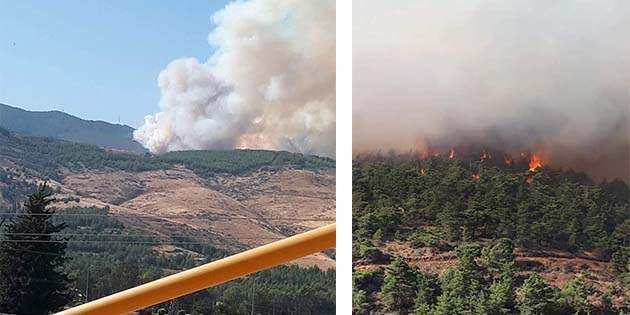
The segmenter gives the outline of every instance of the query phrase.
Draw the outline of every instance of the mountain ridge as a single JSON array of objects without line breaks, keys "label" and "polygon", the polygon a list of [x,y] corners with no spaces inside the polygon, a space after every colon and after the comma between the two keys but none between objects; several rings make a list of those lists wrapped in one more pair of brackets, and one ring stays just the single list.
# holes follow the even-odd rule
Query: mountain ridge
[{"label": "mountain ridge", "polygon": [[49,137],[64,140],[87,144],[91,144],[106,148],[115,149],[139,153],[148,152],[141,144],[133,140],[133,134],[134,128],[126,125],[119,124],[115,124],[100,120],[88,120],[63,112],[55,110],[45,111],[31,111],[5,104],[0,103],[0,127],[8,130],[14,132],[32,136]]}]

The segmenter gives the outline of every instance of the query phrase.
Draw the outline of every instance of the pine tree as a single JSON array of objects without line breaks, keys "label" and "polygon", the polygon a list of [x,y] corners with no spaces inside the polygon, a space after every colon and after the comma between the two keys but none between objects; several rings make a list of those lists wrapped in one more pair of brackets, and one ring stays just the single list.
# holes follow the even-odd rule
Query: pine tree
[{"label": "pine tree", "polygon": [[589,284],[586,283],[583,279],[584,275],[579,275],[570,280],[562,290],[560,294],[561,301],[569,305],[574,311],[576,315],[585,314],[590,314],[593,309],[592,305],[589,304],[588,298],[593,292],[593,287]]},{"label": "pine tree", "polygon": [[554,291],[538,273],[532,273],[525,281],[522,286],[518,288],[516,294],[517,308],[520,312],[521,315],[543,315],[552,314],[551,312],[555,299]]},{"label": "pine tree", "polygon": [[23,314],[45,314],[59,309],[70,301],[70,296],[66,287],[69,280],[65,274],[60,270],[65,260],[66,241],[62,240],[57,241],[52,234],[62,231],[65,227],[64,223],[57,224],[52,222],[52,215],[55,211],[47,208],[53,200],[48,185],[44,184],[39,187],[37,192],[30,196],[24,206],[25,213],[5,225],[4,236],[0,243],[0,311]]},{"label": "pine tree", "polygon": [[494,279],[489,288],[489,299],[488,303],[491,314],[508,314],[513,307],[514,301],[514,246],[511,240],[506,238],[500,238],[491,246],[485,247],[482,251],[482,262],[486,269],[485,272],[489,274],[488,278]]},{"label": "pine tree", "polygon": [[510,277],[505,277],[505,278],[493,283],[489,288],[489,293],[488,306],[490,314],[509,314],[513,306],[513,279]]},{"label": "pine tree", "polygon": [[505,238],[501,238],[496,240],[492,246],[486,247],[483,249],[482,254],[483,262],[488,271],[492,273],[499,274],[503,277],[510,277],[514,268],[514,246],[512,240]]},{"label": "pine tree", "polygon": [[457,266],[446,273],[442,280],[442,293],[437,301],[436,314],[441,315],[474,314],[482,314],[487,313],[488,298],[484,285],[480,266],[476,264],[476,260],[481,254],[481,247],[479,244],[471,243],[459,246],[456,250],[458,259]]},{"label": "pine tree", "polygon": [[366,292],[362,290],[358,289],[360,290],[354,290],[353,293],[353,312],[355,312],[358,314],[367,314],[370,307],[370,301]]},{"label": "pine tree", "polygon": [[391,310],[401,312],[407,312],[412,309],[417,291],[417,276],[416,271],[401,259],[397,257],[387,268],[385,275],[382,293],[382,298],[386,306]]},{"label": "pine tree", "polygon": [[418,273],[417,284],[418,290],[415,301],[415,314],[420,315],[424,315],[432,313],[432,306],[437,302],[437,298],[440,294],[439,280],[437,275],[428,274],[420,272]]}]

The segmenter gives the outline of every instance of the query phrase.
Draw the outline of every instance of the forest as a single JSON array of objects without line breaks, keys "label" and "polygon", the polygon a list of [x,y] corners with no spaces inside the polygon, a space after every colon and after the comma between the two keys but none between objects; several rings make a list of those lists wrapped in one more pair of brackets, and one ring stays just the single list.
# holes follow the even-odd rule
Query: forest
[{"label": "forest", "polygon": [[273,167],[292,167],[300,169],[317,170],[334,168],[336,162],[329,158],[306,155],[282,151],[252,150],[219,150],[175,151],[160,155],[155,155],[148,153],[140,154],[104,149],[96,146],[48,138],[25,136],[12,133],[0,127],[0,157],[8,159],[25,169],[38,171],[41,175],[57,180],[61,178],[63,169],[77,170],[86,169],[109,170],[118,170],[135,172],[169,168],[175,165],[183,165],[203,177],[219,174],[240,174],[257,169],[264,166]]},{"label": "forest", "polygon": [[[417,155],[391,154],[361,156],[353,162],[353,221],[354,309],[357,314],[399,313],[408,314],[627,314],[630,307],[630,293],[626,288],[630,286],[630,215],[628,186],[620,178],[596,182],[584,173],[552,168],[544,165],[531,169],[526,164],[498,163],[485,159],[469,159],[444,156],[429,156],[419,159]],[[561,288],[555,287],[544,278],[544,266],[529,266],[515,263],[514,256],[517,251],[522,252],[562,251],[573,257],[584,257],[609,265],[612,287],[605,289],[597,288],[587,274],[576,274]],[[420,250],[428,250],[432,255],[449,254],[456,256],[456,262],[443,273],[420,270],[402,258],[387,252],[385,244],[393,242],[403,243]]]},{"label": "forest", "polygon": [[[78,208],[54,209],[54,203],[63,201],[54,199],[49,187],[35,186],[36,193],[30,195],[24,206],[17,209],[0,210],[3,214],[0,218],[0,312],[10,312],[20,314],[41,314],[57,310],[63,307],[77,305],[193,267],[228,256],[230,253],[210,245],[201,244],[198,240],[192,244],[178,236],[158,237],[144,231],[129,228],[109,214],[109,208]],[[250,314],[252,308],[259,314],[335,314],[335,271],[293,266],[280,266],[275,268],[142,310],[140,314],[209,314],[231,315]],[[177,244],[192,251],[181,251],[175,254],[168,254],[158,251],[155,246]],[[29,308],[32,302],[43,297],[47,300],[36,303],[39,308]]]}]

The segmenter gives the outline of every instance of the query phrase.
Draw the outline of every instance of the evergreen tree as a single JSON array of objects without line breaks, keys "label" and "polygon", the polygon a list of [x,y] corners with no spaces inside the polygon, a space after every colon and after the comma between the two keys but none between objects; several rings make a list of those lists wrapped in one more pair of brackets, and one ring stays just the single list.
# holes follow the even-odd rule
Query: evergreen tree
[{"label": "evergreen tree", "polygon": [[440,294],[439,280],[437,276],[420,272],[418,275],[417,281],[418,291],[416,296],[415,305],[415,313],[419,315],[426,314],[430,314],[432,311],[432,306],[437,302],[437,298]]},{"label": "evergreen tree", "polygon": [[479,244],[470,243],[460,246],[456,249],[458,258],[458,262],[456,267],[448,272],[442,279],[442,294],[438,299],[437,303],[436,314],[441,315],[472,314],[482,314],[487,313],[488,297],[483,284],[483,279],[480,266],[476,264],[476,260],[481,254],[481,248]]},{"label": "evergreen tree", "polygon": [[593,292],[593,287],[585,282],[583,279],[583,275],[575,277],[569,281],[560,293],[561,302],[565,303],[571,307],[574,311],[574,315],[587,314],[591,314],[593,307],[589,302],[588,298]]},{"label": "evergreen tree", "polygon": [[443,209],[438,215],[438,221],[447,238],[448,239],[453,241],[460,240],[463,238],[462,226],[464,226],[465,220],[464,214],[454,204],[450,203],[446,203],[443,208]]},{"label": "evergreen tree", "polygon": [[497,273],[504,277],[511,275],[514,267],[514,253],[513,255],[514,247],[513,243],[510,239],[502,238],[494,242],[493,246],[485,247],[482,252],[483,263],[490,273]]},{"label": "evergreen tree", "polygon": [[53,200],[48,185],[43,183],[35,194],[30,196],[24,206],[25,213],[7,224],[4,230],[4,236],[0,244],[0,311],[5,312],[24,314],[45,314],[59,309],[70,301],[70,296],[66,287],[68,282],[67,276],[60,270],[65,260],[66,241],[55,239],[54,234],[62,231],[65,227],[64,223],[53,224],[52,217],[54,210],[47,208]]},{"label": "evergreen tree", "polygon": [[494,279],[489,288],[489,299],[488,304],[491,314],[508,314],[514,305],[514,276],[513,272],[514,268],[514,247],[512,241],[506,238],[501,238],[495,242],[492,246],[486,247],[482,250],[482,259],[483,263],[486,268],[485,272],[489,274],[488,278]]},{"label": "evergreen tree", "polygon": [[489,313],[498,315],[503,314],[509,314],[511,309],[513,308],[513,296],[514,290],[513,281],[511,277],[505,277],[505,278],[492,284],[489,289],[489,299],[488,301]]},{"label": "evergreen tree", "polygon": [[407,312],[412,309],[417,292],[416,271],[402,260],[401,258],[397,258],[386,269],[382,292],[381,292],[383,301],[388,309],[402,313]]},{"label": "evergreen tree", "polygon": [[370,301],[368,297],[366,292],[362,290],[354,290],[353,293],[353,307],[357,313],[358,314],[367,314],[370,307]]},{"label": "evergreen tree", "polygon": [[381,287],[382,275],[382,269],[367,272],[355,271],[353,274],[353,312],[360,314],[368,314],[372,307],[373,300],[371,294],[372,292],[379,291]]},{"label": "evergreen tree", "polygon": [[517,289],[516,294],[517,309],[520,311],[520,315],[551,315],[555,299],[554,291],[538,273],[532,273],[525,281],[522,286]]}]

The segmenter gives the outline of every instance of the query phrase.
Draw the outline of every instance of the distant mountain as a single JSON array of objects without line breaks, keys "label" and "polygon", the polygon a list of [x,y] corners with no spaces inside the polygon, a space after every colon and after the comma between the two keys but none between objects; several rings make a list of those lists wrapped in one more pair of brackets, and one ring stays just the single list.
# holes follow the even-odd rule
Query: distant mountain
[{"label": "distant mountain", "polygon": [[102,147],[142,153],[147,151],[139,143],[133,140],[133,128],[127,125],[113,124],[107,122],[86,120],[58,111],[29,111],[0,103],[0,127],[4,128],[17,133],[34,136],[38,136],[54,138],[81,143],[96,145]]}]

